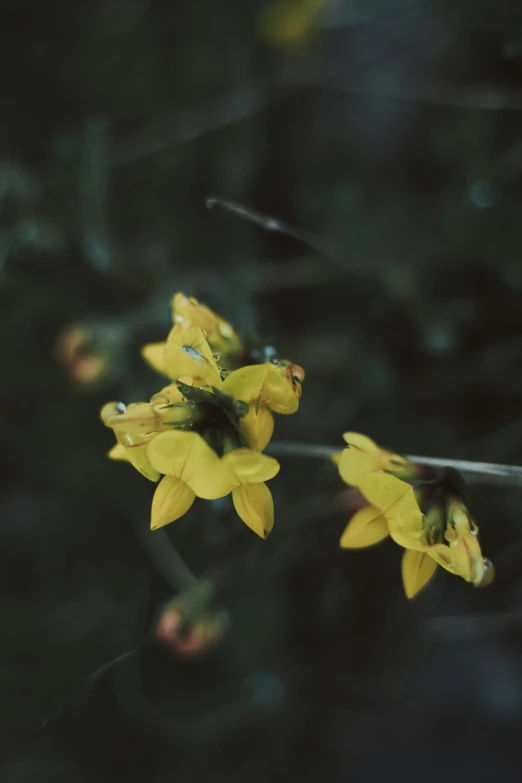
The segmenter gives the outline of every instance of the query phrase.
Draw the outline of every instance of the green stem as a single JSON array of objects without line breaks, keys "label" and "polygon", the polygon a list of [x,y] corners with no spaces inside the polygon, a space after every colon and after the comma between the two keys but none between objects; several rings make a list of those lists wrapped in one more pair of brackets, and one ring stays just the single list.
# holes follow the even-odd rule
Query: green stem
[{"label": "green stem", "polygon": [[[447,467],[452,468],[462,473],[465,478],[471,482],[522,487],[522,467],[516,466],[471,461],[436,458],[412,455],[406,455],[409,460],[420,465],[432,467]],[[330,459],[333,454],[343,449],[321,444],[290,442],[274,442],[267,447],[266,452],[276,457],[289,455],[325,459]]]},{"label": "green stem", "polygon": [[152,531],[149,526],[148,521],[140,520],[133,520],[133,526],[136,535],[151,561],[175,592],[181,592],[199,581],[181,557],[165,530]]}]

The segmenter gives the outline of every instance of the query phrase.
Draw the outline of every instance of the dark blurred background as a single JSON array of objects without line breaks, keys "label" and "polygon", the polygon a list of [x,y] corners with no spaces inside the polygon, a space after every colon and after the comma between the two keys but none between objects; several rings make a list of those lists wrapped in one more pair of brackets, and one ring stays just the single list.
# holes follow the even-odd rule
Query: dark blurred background
[{"label": "dark blurred background", "polygon": [[[275,439],[340,444],[343,430],[359,430],[403,453],[522,464],[522,8],[516,0],[0,0],[0,377],[0,778],[3,783],[119,781],[312,782],[518,780],[522,723],[522,538],[520,489],[473,487],[473,507],[484,551],[497,565],[497,582],[481,591],[443,572],[415,602],[405,600],[400,579],[400,550],[392,542],[361,552],[340,551],[337,541],[349,517],[345,491],[333,465],[286,456],[273,483],[277,523],[268,541],[262,543],[237,519],[229,500],[198,504],[168,532],[195,572],[219,574],[220,598],[232,617],[232,628],[219,648],[197,662],[175,658],[151,642],[151,628],[159,606],[172,592],[134,536],[131,522],[147,518],[153,486],[126,465],[106,461],[113,437],[97,418],[104,401],[148,399],[162,384],[139,358],[141,344],[164,337],[170,321],[169,298],[178,289],[203,300],[247,334],[256,333],[307,371],[299,414],[277,419]],[[209,194],[230,198],[310,231],[332,248],[329,259],[289,237],[269,233],[203,203]]]}]

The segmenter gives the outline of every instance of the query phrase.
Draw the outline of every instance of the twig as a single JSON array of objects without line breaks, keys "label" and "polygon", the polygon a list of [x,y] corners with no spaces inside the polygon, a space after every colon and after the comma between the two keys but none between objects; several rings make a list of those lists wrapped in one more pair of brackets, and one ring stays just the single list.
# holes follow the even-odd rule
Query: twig
[{"label": "twig", "polygon": [[178,592],[186,589],[195,584],[198,580],[178,552],[165,530],[152,531],[143,520],[133,520],[133,527],[137,537],[153,564],[165,579],[174,591]]},{"label": "twig", "polygon": [[[470,461],[445,459],[411,455],[406,455],[409,460],[418,464],[433,467],[448,467],[459,471],[466,479],[477,483],[498,484],[505,486],[513,486],[522,487],[522,467]],[[266,451],[276,457],[289,455],[325,459],[330,459],[332,455],[341,450],[341,448],[320,444],[289,442],[274,442],[267,447]]]},{"label": "twig", "polygon": [[208,196],[205,201],[207,207],[211,209],[217,206],[268,231],[289,236],[304,244],[324,257],[346,270],[354,272],[354,264],[332,247],[314,234],[298,227],[286,223],[273,216],[266,215],[230,200],[214,196]]}]

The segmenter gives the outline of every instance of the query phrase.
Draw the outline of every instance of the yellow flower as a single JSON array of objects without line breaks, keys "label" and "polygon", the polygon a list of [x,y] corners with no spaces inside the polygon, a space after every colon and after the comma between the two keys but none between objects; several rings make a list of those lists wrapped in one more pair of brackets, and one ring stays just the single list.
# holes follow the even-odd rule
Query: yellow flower
[{"label": "yellow flower", "polygon": [[152,505],[151,529],[163,527],[181,517],[193,505],[196,495],[209,499],[216,499],[226,494],[226,486],[220,484],[219,458],[202,437],[196,433],[179,431],[172,431],[159,434],[150,441],[146,450],[146,457],[153,468],[160,474],[165,474],[155,492]]},{"label": "yellow flower", "polygon": [[[160,393],[153,398],[153,403],[134,403],[126,406],[122,403],[109,403],[102,408],[101,417],[105,425],[113,429],[119,444],[125,448],[125,457],[143,475],[150,480],[155,481],[159,480],[159,473],[150,465],[146,453],[146,444],[159,432],[170,429],[176,426],[182,426],[197,419],[199,414],[194,407],[181,402],[172,404],[169,401],[170,387],[166,387],[165,394]],[[111,451],[110,456],[114,459],[123,459],[119,450],[115,456]]]},{"label": "yellow flower", "polygon": [[[235,360],[239,355],[242,348],[241,340],[233,328],[231,324],[192,297],[187,297],[179,291],[171,300],[173,322],[174,326],[169,335],[167,341],[148,344],[142,348],[142,355],[155,371],[174,380],[181,375],[188,375],[192,377],[191,372],[178,371],[178,367],[173,364],[176,354],[172,344],[166,351],[169,340],[187,349],[191,347],[208,357],[209,353],[217,352],[222,359]],[[201,349],[201,337],[208,343],[208,352]],[[179,336],[187,332],[191,333],[185,340]],[[216,360],[213,355],[212,362],[216,366]],[[201,330],[195,334],[194,329]],[[209,383],[214,381],[204,381]]]},{"label": "yellow flower", "polygon": [[219,368],[202,329],[198,327],[183,330],[176,325],[171,331],[165,343],[150,344],[143,347],[142,354],[155,370],[174,380],[184,376],[191,378],[194,384],[198,386],[207,385],[219,385],[221,381]]},{"label": "yellow flower", "polygon": [[248,449],[239,449],[228,453],[221,460],[223,470],[228,474],[231,484],[232,498],[236,511],[245,524],[262,538],[266,538],[273,528],[274,520],[274,509],[272,496],[265,482],[274,477],[279,471],[280,467],[278,462],[274,459]]},{"label": "yellow flower", "polygon": [[386,520],[389,533],[396,543],[406,548],[424,550],[427,544],[424,521],[424,517],[420,509],[412,486],[393,476],[383,473],[371,473],[360,479],[359,486],[360,491],[379,515]]},{"label": "yellow flower", "polygon": [[414,598],[432,581],[437,569],[437,562],[431,557],[429,553],[406,549],[402,558],[401,569],[402,579],[405,592],[408,599]]},{"label": "yellow flower", "polygon": [[296,365],[285,366],[271,363],[265,363],[241,368],[229,374],[223,382],[222,390],[237,400],[241,400],[247,403],[249,407],[248,413],[240,420],[240,431],[252,449],[262,451],[271,439],[274,423],[271,411],[281,414],[292,414],[298,409],[301,392],[301,383],[304,378],[304,371]]},{"label": "yellow flower", "polygon": [[348,446],[341,454],[339,461],[339,472],[343,480],[349,485],[358,486],[363,477],[370,473],[381,471],[385,471],[404,478],[415,478],[417,469],[405,457],[380,448],[374,441],[360,433],[348,432],[343,434],[343,438],[347,442]]},{"label": "yellow flower", "polygon": [[121,444],[117,442],[108,453],[107,456],[111,459],[117,461],[129,461],[126,452],[126,448]]},{"label": "yellow flower", "polygon": [[182,292],[178,292],[171,300],[173,323],[184,330],[195,327],[201,328],[206,334],[206,338],[212,350],[220,353],[222,357],[230,358],[238,356],[242,349],[242,341],[230,323],[193,297],[186,297]]},{"label": "yellow flower", "polygon": [[151,528],[156,529],[178,519],[190,508],[196,496],[206,499],[217,499],[232,492],[235,508],[242,520],[261,537],[265,538],[272,528],[274,517],[272,497],[264,482],[277,474],[280,465],[274,459],[246,449],[232,451],[220,459],[200,435],[195,433],[172,431],[159,434],[151,440],[147,447],[147,458],[155,470],[164,475],[155,492],[152,505]]},{"label": "yellow flower", "polygon": [[477,529],[463,505],[455,500],[451,502],[447,523],[442,519],[442,528],[423,515],[416,499],[414,489],[403,481],[385,473],[370,473],[359,480],[359,489],[370,505],[356,512],[343,534],[340,541],[342,548],[361,548],[371,546],[383,540],[389,535],[400,545],[406,549],[402,563],[402,575],[405,592],[408,598],[413,598],[431,581],[438,565],[472,583],[476,586],[486,586],[493,577],[493,569],[489,561],[482,555],[477,535]]},{"label": "yellow flower", "polygon": [[429,552],[430,556],[441,566],[452,573],[455,573],[476,586],[485,586],[492,581],[494,574],[493,566],[488,559],[483,557],[478,538],[478,529],[472,520],[465,506],[457,499],[452,499],[448,506],[447,524],[444,533],[444,538],[447,543],[438,543],[430,547]]}]

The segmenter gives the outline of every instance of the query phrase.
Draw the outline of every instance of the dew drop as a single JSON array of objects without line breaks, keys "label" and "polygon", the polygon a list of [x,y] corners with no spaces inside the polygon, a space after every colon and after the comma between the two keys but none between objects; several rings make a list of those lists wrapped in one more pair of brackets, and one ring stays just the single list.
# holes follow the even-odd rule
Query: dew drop
[{"label": "dew drop", "polygon": [[221,322],[218,327],[218,330],[221,336],[227,339],[231,338],[233,333],[233,330],[230,324]]},{"label": "dew drop", "polygon": [[126,406],[121,402],[110,402],[104,405],[100,413],[101,418],[103,422],[107,422],[109,418],[116,415],[120,415],[126,412]]},{"label": "dew drop", "polygon": [[212,355],[215,360],[218,361],[220,360],[221,356],[219,352],[213,352]]},{"label": "dew drop", "polygon": [[488,586],[493,581],[495,574],[495,570],[492,562],[487,558],[483,558],[483,572],[481,581],[473,586],[482,588]]},{"label": "dew drop", "polygon": [[161,405],[165,406],[170,404],[170,400],[168,396],[161,393],[159,393],[152,396],[150,400],[150,405]]},{"label": "dew drop", "polygon": [[229,373],[230,372],[224,369],[221,369],[220,374],[221,380],[224,380],[228,377]]}]

